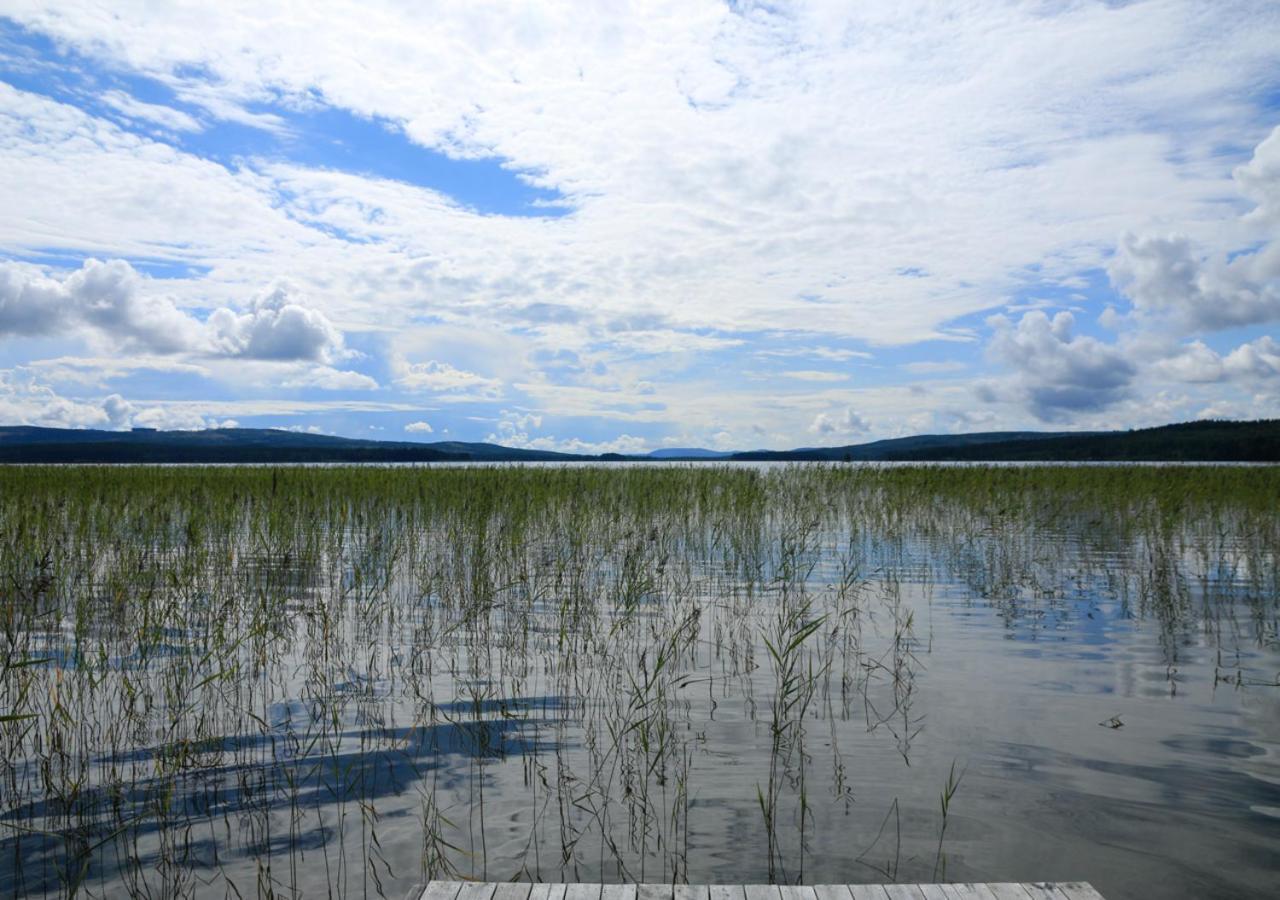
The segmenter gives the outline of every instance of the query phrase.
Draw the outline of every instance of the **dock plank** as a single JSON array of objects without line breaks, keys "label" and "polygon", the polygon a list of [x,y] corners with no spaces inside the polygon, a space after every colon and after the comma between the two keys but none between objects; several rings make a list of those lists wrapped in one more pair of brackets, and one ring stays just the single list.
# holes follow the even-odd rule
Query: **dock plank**
[{"label": "dock plank", "polygon": [[891,884],[882,886],[889,900],[924,900],[924,896],[918,885],[910,884]]},{"label": "dock plank", "polygon": [[493,896],[493,900],[529,900],[531,889],[533,885],[527,882],[505,882],[498,884]]},{"label": "dock plank", "polygon": [[847,886],[854,900],[886,900],[886,894],[882,885],[874,885],[861,884]]},{"label": "dock plank", "polygon": [[1027,900],[1032,896],[1025,890],[1023,885],[1016,883],[989,883],[985,885],[997,900]]},{"label": "dock plank", "polygon": [[817,900],[817,896],[814,887],[802,885],[784,885],[779,887],[779,893],[782,900]]},{"label": "dock plank", "polygon": [[952,900],[997,900],[994,894],[985,884],[975,883],[954,883],[942,886]]},{"label": "dock plank", "polygon": [[419,900],[1105,900],[1088,882],[974,883],[857,885],[849,884],[795,885],[708,885],[564,883],[480,882],[435,880],[428,882]]},{"label": "dock plank", "polygon": [[710,889],[708,885],[675,885],[673,889],[673,900],[709,900],[709,895]]},{"label": "dock plank", "polygon": [[1063,890],[1070,900],[1104,900],[1103,896],[1087,882],[1060,882],[1055,885],[1058,889]]},{"label": "dock plank", "polygon": [[818,900],[851,900],[852,894],[848,885],[838,884],[822,884],[813,886]]},{"label": "dock plank", "polygon": [[463,883],[458,881],[452,881],[438,880],[440,881],[430,881],[420,900],[455,900]]}]

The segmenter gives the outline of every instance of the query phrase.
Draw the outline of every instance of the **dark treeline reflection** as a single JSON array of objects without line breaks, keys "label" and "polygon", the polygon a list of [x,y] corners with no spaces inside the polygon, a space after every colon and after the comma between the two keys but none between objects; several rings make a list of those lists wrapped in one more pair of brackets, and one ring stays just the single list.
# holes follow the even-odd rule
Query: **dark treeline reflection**
[{"label": "dark treeline reflection", "polygon": [[222,468],[15,468],[0,470],[0,887],[3,895],[404,897],[430,877],[598,881],[777,882],[1090,879],[1110,896],[1261,892],[1280,819],[1279,469],[1215,467],[865,468],[835,465],[782,467]]}]

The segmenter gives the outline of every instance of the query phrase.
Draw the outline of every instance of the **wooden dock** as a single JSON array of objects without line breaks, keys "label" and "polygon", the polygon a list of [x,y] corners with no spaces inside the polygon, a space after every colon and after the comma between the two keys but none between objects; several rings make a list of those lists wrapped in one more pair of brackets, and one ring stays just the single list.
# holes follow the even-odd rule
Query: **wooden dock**
[{"label": "wooden dock", "polygon": [[657,884],[626,885],[581,883],[499,883],[431,881],[420,900],[1103,900],[1102,896],[1086,882],[987,883],[781,886],[771,885],[679,885]]}]

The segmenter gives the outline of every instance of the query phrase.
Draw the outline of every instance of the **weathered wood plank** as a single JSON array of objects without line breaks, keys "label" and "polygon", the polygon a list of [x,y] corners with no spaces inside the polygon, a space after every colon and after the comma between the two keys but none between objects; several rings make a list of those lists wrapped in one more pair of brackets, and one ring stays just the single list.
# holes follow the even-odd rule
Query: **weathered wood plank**
[{"label": "weathered wood plank", "polygon": [[539,883],[532,885],[529,900],[564,900],[567,885],[560,883]]},{"label": "weathered wood plank", "polygon": [[854,900],[886,900],[886,895],[882,885],[847,885]]},{"label": "weathered wood plank", "polygon": [[449,881],[442,880],[429,882],[420,900],[455,900],[463,883],[458,881]]},{"label": "weathered wood plank", "polygon": [[709,900],[709,885],[674,885],[673,890],[673,900]]},{"label": "weathered wood plank", "polygon": [[814,889],[818,900],[851,900],[852,895],[848,885],[836,884],[823,884],[819,885],[815,885]]},{"label": "weathered wood plank", "polygon": [[495,900],[529,900],[532,884],[525,882],[505,882],[497,884],[493,897]]},{"label": "weathered wood plank", "polygon": [[1103,900],[1102,896],[1090,885],[1084,882],[1034,882],[1022,885],[1031,895],[1038,898],[1042,897],[1054,900]]},{"label": "weathered wood plank", "polygon": [[886,900],[883,885],[848,885],[850,894],[854,895],[854,900]]},{"label": "weathered wood plank", "polygon": [[995,896],[985,884],[975,883],[954,883],[942,886],[952,900],[996,900]]},{"label": "weathered wood plank", "polygon": [[779,890],[781,900],[817,900],[816,890],[811,886],[799,885],[780,885]]},{"label": "weathered wood plank", "polygon": [[988,883],[985,885],[997,900],[1027,900],[1031,896],[1019,883]]},{"label": "weathered wood plank", "polygon": [[456,900],[492,900],[497,884],[490,882],[465,882],[459,890]]},{"label": "weathered wood plank", "polygon": [[1104,900],[1101,894],[1086,882],[978,883],[854,885],[678,885],[662,884],[622,885],[590,883],[485,883],[438,880],[429,882],[419,900]]},{"label": "weathered wood plank", "polygon": [[1060,882],[1055,884],[1056,888],[1064,892],[1065,896],[1073,900],[1104,900],[1103,896],[1087,882]]},{"label": "weathered wood plank", "polygon": [[882,886],[889,900],[923,900],[924,896],[918,885],[910,884],[891,884]]},{"label": "weathered wood plank", "polygon": [[[745,888],[741,885],[713,885],[709,886],[709,900],[746,900]],[[848,900],[848,897],[838,899],[840,900]]]},{"label": "weathered wood plank", "polygon": [[1026,892],[1026,895],[1036,900],[1060,900],[1049,883],[1041,882],[1036,883],[1022,883],[1018,885]]}]

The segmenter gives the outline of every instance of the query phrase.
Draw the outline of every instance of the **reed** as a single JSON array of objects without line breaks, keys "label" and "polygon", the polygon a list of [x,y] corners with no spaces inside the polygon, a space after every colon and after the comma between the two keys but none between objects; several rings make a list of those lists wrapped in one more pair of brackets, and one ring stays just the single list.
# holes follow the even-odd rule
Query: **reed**
[{"label": "reed", "polygon": [[[736,880],[804,881],[833,816],[849,816],[853,834],[874,835],[887,806],[861,803],[859,761],[846,749],[852,724],[942,780],[941,764],[918,757],[920,679],[930,657],[929,593],[934,582],[958,582],[1012,629],[1043,629],[1079,595],[1118,597],[1135,618],[1152,623],[1173,693],[1181,682],[1188,634],[1208,634],[1221,658],[1218,680],[1242,691],[1274,687],[1248,651],[1277,646],[1280,472],[1274,469],[1188,468],[828,467],[232,467],[10,467],[0,472],[0,892],[10,896],[400,896],[428,878],[709,881],[707,842],[747,841],[761,848],[759,869]],[[905,832],[895,799],[892,875],[944,874],[959,779],[953,762],[937,811],[911,801],[920,825]],[[742,767],[726,796],[724,766]],[[717,815],[736,822],[733,835],[718,832]]]}]

